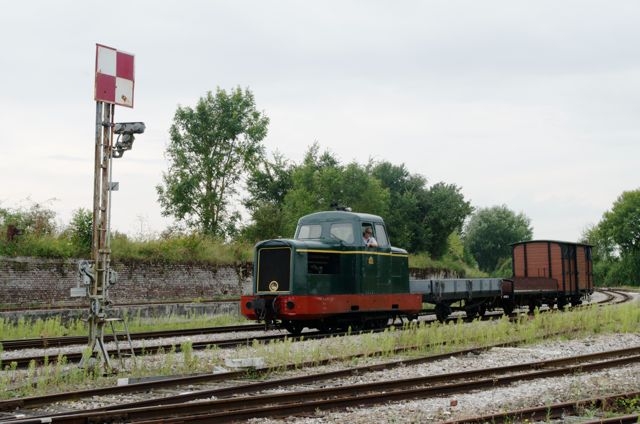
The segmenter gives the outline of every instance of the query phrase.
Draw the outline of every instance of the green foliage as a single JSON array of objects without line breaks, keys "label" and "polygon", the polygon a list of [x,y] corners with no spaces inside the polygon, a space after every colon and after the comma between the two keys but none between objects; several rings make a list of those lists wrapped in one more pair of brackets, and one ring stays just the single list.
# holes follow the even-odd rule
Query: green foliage
[{"label": "green foliage", "polygon": [[216,238],[197,234],[174,236],[170,238],[142,241],[129,240],[125,235],[115,233],[111,241],[113,260],[122,260],[159,261],[171,263],[197,263],[220,264],[234,264],[240,262],[247,262],[252,260],[252,245],[241,242],[227,243]]},{"label": "green foliage", "polygon": [[507,278],[513,275],[513,261],[511,257],[507,257],[505,258],[501,258],[495,270],[490,275],[497,277]]},{"label": "green foliage", "polygon": [[384,218],[388,228],[390,238],[393,244],[404,248],[412,252],[424,251],[426,246],[421,246],[421,242],[425,239],[425,229],[422,222],[424,217],[420,210],[420,205],[425,201],[427,180],[422,176],[415,174],[411,175],[404,165],[394,165],[389,162],[380,162],[371,167],[372,174],[381,181],[383,187],[387,189],[390,195],[389,201],[390,205],[388,213]]},{"label": "green foliage", "polygon": [[455,231],[460,231],[464,220],[473,210],[469,202],[466,202],[458,187],[440,182],[428,188],[426,179],[419,175],[411,175],[403,165],[395,166],[388,162],[381,162],[372,167],[372,174],[380,180],[383,186],[390,191],[389,213],[385,220],[389,228],[390,235],[395,245],[401,246],[412,252],[418,252],[425,251],[435,258],[441,257],[447,252],[449,236]]},{"label": "green foliage", "polygon": [[460,188],[452,184],[447,184],[439,182],[428,189],[424,205],[422,206],[424,218],[423,225],[427,234],[425,238],[426,244],[425,249],[435,257],[441,257],[447,250],[449,235],[455,231],[461,231],[463,223],[467,216],[473,212],[473,208],[470,203],[465,201],[463,196],[460,192]]},{"label": "green foliage", "polygon": [[64,237],[59,237],[52,235],[40,236],[28,235],[21,238],[15,246],[14,256],[31,256],[49,258],[70,258],[75,257],[78,251],[77,247]]},{"label": "green foliage", "polygon": [[593,245],[594,277],[596,284],[609,286],[628,285],[640,286],[640,190],[636,190],[622,193],[614,203],[611,210],[604,213],[601,221],[596,225],[585,230],[582,237],[583,241]]},{"label": "green foliage", "polygon": [[280,155],[276,153],[272,161],[265,160],[253,169],[247,181],[247,189],[249,196],[244,200],[244,204],[251,214],[251,223],[243,228],[241,236],[244,240],[255,242],[261,240],[282,237],[289,235],[285,233],[287,226],[282,212],[285,196],[291,189],[293,185],[292,176],[294,166],[287,161]]},{"label": "green foliage", "polygon": [[88,256],[91,254],[93,231],[93,214],[89,209],[80,208],[74,211],[68,229],[69,236],[74,245],[78,248],[80,252]]},{"label": "green foliage", "polygon": [[449,253],[438,259],[431,258],[425,251],[421,253],[415,254],[409,256],[409,267],[418,269],[427,270],[435,275],[440,275],[444,278],[482,278],[488,275],[482,272],[475,266],[470,265],[459,258],[457,254]]},{"label": "green foliage", "polygon": [[487,208],[481,208],[473,215],[465,227],[464,238],[465,247],[475,258],[481,270],[491,273],[496,270],[502,260],[510,257],[511,251],[510,244],[516,242],[530,240],[532,236],[533,231],[530,225],[530,219],[522,213],[516,214],[504,205]]},{"label": "green foliage", "polygon": [[611,211],[605,212],[601,225],[604,233],[610,236],[613,241],[620,249],[622,253],[636,253],[640,252],[640,188],[639,190],[623,192],[614,203]]},{"label": "green foliage", "polygon": [[257,111],[253,94],[248,90],[243,90],[238,87],[229,93],[219,88],[214,95],[210,92],[198,101],[196,107],[178,107],[170,131],[171,140],[166,152],[170,165],[169,170],[163,174],[163,184],[156,187],[163,215],[172,216],[186,224],[189,228],[196,229],[203,234],[221,237],[227,237],[235,233],[239,216],[229,208],[230,198],[237,192],[240,179],[256,166],[264,149],[261,141],[266,137],[269,120],[263,113]]},{"label": "green foliage", "polygon": [[56,229],[55,220],[55,212],[39,203],[31,202],[30,206],[16,209],[8,209],[0,208],[0,225],[5,235],[8,226],[13,226],[21,231],[22,235],[32,235],[38,237],[42,236],[53,235]]}]

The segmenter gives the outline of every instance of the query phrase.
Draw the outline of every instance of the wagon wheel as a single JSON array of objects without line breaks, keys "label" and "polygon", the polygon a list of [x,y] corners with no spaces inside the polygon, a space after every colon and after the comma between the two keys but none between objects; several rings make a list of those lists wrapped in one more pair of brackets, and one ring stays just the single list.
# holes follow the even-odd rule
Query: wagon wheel
[{"label": "wagon wheel", "polygon": [[465,308],[465,312],[467,317],[467,319],[471,320],[476,318],[478,316],[479,312],[479,306],[473,306]]},{"label": "wagon wheel", "polygon": [[513,312],[515,308],[515,304],[511,301],[507,301],[502,304],[502,307],[505,315],[511,315]]},{"label": "wagon wheel", "polygon": [[301,323],[299,322],[289,321],[284,324],[287,331],[294,335],[300,335],[302,331],[305,326]]},{"label": "wagon wheel", "polygon": [[436,305],[435,310],[436,318],[441,322],[445,322],[447,318],[451,313],[452,311],[449,305],[443,304],[444,303],[440,303]]},{"label": "wagon wheel", "polygon": [[484,303],[480,305],[478,309],[479,309],[478,312],[480,318],[484,317],[485,313],[486,315],[487,307]]},{"label": "wagon wheel", "polygon": [[568,304],[568,303],[565,297],[562,296],[557,299],[557,309],[560,311],[564,311],[565,306]]}]

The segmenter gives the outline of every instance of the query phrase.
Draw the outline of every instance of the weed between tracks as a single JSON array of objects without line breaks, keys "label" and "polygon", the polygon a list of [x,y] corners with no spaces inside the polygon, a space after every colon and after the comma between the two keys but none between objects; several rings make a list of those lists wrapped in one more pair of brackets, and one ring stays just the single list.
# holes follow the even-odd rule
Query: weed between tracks
[{"label": "weed between tracks", "polygon": [[[160,354],[138,358],[135,366],[131,364],[126,376],[133,377],[185,374],[200,372],[210,372],[216,367],[224,366],[225,358],[241,358],[262,357],[267,367],[284,370],[289,365],[300,367],[309,363],[318,364],[327,361],[340,361],[348,357],[345,366],[357,365],[371,357],[388,358],[397,356],[396,349],[407,348],[407,356],[444,353],[464,348],[479,347],[518,340],[533,343],[560,334],[567,339],[602,333],[632,333],[640,331],[640,309],[635,302],[606,308],[592,307],[564,313],[536,313],[533,317],[524,315],[514,323],[505,318],[493,321],[478,321],[468,324],[461,321],[443,324],[407,323],[402,330],[392,327],[381,333],[369,333],[347,337],[334,337],[322,340],[303,340],[299,342],[289,338],[264,344],[254,341],[242,348],[233,350],[212,348],[202,351],[194,351],[190,341],[180,344],[180,351],[175,347],[168,352],[152,352]],[[75,390],[85,387],[109,386],[115,384],[116,376],[102,377],[99,372],[79,368],[73,364],[67,364],[61,356],[57,364],[47,364],[41,368],[34,365],[27,370],[17,370],[15,364],[0,364],[3,370],[0,374],[0,398],[8,398],[37,395],[57,391]],[[258,374],[247,373],[249,378],[258,378]],[[34,385],[24,385],[28,381],[33,381]]]},{"label": "weed between tracks", "polygon": [[[34,320],[28,320],[21,318],[15,323],[0,317],[0,331],[1,337],[0,346],[3,340],[68,336],[81,336],[87,334],[87,322],[82,319],[76,319],[63,324],[60,317],[51,317],[44,320],[39,318]],[[136,316],[125,316],[131,333],[195,328],[236,325],[248,322],[244,319],[234,315],[210,315],[193,313],[182,316],[158,317],[142,317],[139,312]]]}]

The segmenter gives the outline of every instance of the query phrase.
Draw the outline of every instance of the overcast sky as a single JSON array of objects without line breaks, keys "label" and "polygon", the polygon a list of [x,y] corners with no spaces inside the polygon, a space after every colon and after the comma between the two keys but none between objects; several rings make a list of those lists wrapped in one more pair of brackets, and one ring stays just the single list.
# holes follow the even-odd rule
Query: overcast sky
[{"label": "overcast sky", "polygon": [[504,205],[531,218],[535,238],[577,241],[586,227],[597,223],[623,191],[638,189],[640,146],[640,4],[637,0],[568,1],[462,0],[420,1],[160,1],[40,1],[4,2],[0,16],[0,182],[0,207],[10,208],[40,203],[57,212],[60,223],[67,224],[74,209],[92,208],[95,129],[94,73],[96,42],[136,55],[135,108],[116,107],[115,121],[145,121],[147,130],[121,159],[114,160],[112,180],[120,182],[120,190],[112,196],[112,229],[134,235],[163,230],[171,221],[161,216],[155,188],[168,166],[164,156],[169,130],[177,106],[193,106],[208,91],[241,87],[252,90],[258,107],[270,118],[269,134],[264,142],[269,155],[276,150],[298,164],[314,140],[344,163],[386,160],[426,177],[430,185],[440,181],[458,186],[475,208]]}]

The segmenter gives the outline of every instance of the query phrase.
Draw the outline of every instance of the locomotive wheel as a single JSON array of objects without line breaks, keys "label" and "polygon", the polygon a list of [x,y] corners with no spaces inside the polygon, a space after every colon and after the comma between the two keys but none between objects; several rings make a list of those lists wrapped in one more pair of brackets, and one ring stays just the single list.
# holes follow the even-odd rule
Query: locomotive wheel
[{"label": "locomotive wheel", "polygon": [[359,321],[354,321],[349,324],[350,331],[353,333],[356,333],[362,331],[364,327],[363,323]]},{"label": "locomotive wheel", "polygon": [[286,330],[292,334],[295,335],[300,335],[304,327],[305,326],[301,323],[292,321],[289,321],[284,324]]}]

